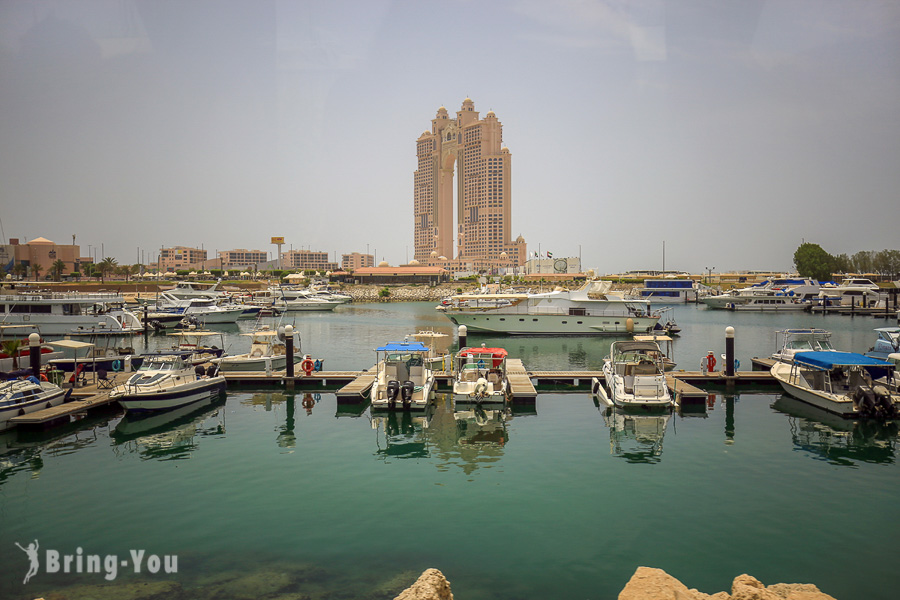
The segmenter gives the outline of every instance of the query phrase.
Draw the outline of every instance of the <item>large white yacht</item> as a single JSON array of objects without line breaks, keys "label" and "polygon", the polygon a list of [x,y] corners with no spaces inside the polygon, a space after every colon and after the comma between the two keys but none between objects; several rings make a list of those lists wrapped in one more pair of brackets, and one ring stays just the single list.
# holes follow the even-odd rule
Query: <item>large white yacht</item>
[{"label": "large white yacht", "polygon": [[[771,278],[763,282],[743,288],[735,289],[720,295],[700,297],[700,301],[710,308],[740,310],[741,305],[748,304],[752,306],[754,310],[767,309],[778,306],[784,308],[794,304],[811,302],[818,298],[821,288],[817,280],[805,278]],[[759,300],[769,300],[782,297],[786,302],[771,303],[767,302],[755,302]]]},{"label": "large white yacht", "polygon": [[589,280],[581,288],[574,290],[557,289],[543,293],[462,294],[451,297],[446,303],[437,307],[456,325],[466,325],[469,331],[501,334],[536,335],[561,335],[626,334],[652,331],[659,319],[659,314],[651,314],[649,301],[640,299],[628,299],[610,292],[611,281]]},{"label": "large white yacht", "polygon": [[39,292],[16,295],[12,294],[0,295],[0,325],[32,325],[37,327],[43,336],[80,335],[120,335],[142,331],[143,327],[138,317],[133,313],[122,308],[125,301],[123,295],[110,293],[61,293]]}]

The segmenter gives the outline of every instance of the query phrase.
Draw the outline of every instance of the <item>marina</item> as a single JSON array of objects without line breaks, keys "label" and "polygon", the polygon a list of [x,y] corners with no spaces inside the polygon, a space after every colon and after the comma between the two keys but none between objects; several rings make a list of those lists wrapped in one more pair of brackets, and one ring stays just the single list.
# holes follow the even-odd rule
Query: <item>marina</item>
[{"label": "marina", "polygon": [[[800,501],[806,485],[840,485],[840,504],[859,501],[866,480],[878,481],[879,494],[900,493],[892,487],[897,432],[893,424],[808,414],[807,406],[782,393],[769,371],[753,371],[754,355],[767,357],[775,348],[778,329],[828,327],[834,347],[867,350],[876,338],[871,318],[711,311],[696,305],[677,306],[673,316],[683,330],[668,350],[675,365],[664,377],[675,406],[656,415],[602,406],[591,396],[591,379],[602,376],[603,361],[616,337],[495,337],[469,333],[469,346],[505,349],[511,395],[507,405],[454,405],[452,373],[435,362],[433,399],[425,411],[371,411],[368,394],[375,375],[373,340],[400,339],[428,329],[422,339],[456,334],[431,303],[350,304],[291,320],[298,341],[321,370],[297,368],[291,378],[280,370],[226,371],[226,396],[145,417],[124,415],[89,372],[65,405],[23,417],[15,430],[0,435],[0,482],[11,521],[2,534],[12,540],[38,536],[42,545],[65,547],[78,543],[79,527],[39,520],[64,490],[79,490],[71,508],[81,510],[84,504],[108,506],[98,490],[111,490],[115,500],[139,507],[153,525],[100,535],[90,552],[110,552],[138,536],[161,552],[181,553],[186,566],[176,580],[188,590],[202,589],[208,576],[238,583],[233,571],[268,578],[273,564],[294,581],[305,581],[307,565],[318,565],[325,590],[345,591],[397,573],[394,564],[370,558],[388,547],[414,569],[438,564],[453,582],[454,595],[500,598],[551,596],[556,580],[541,569],[521,569],[535,558],[514,545],[527,546],[524,535],[463,511],[467,503],[528,498],[527,510],[512,509],[505,517],[516,522],[551,513],[554,531],[544,536],[551,570],[579,563],[588,575],[571,577],[566,588],[586,597],[597,594],[597,577],[609,572],[604,594],[613,596],[626,580],[634,554],[663,564],[706,589],[721,589],[748,561],[769,580],[807,579],[837,597],[854,598],[843,579],[815,566],[816,551],[802,572],[781,567],[800,547],[777,533],[789,517],[770,514],[772,533],[780,548],[772,560],[757,561],[755,535],[734,534],[729,562],[713,569],[671,557],[668,548],[686,539],[708,563],[717,551],[716,536],[697,532],[732,530],[732,519],[750,520],[773,486],[786,501]],[[443,513],[433,532],[444,549],[427,561],[418,556],[431,542],[379,521],[374,507],[348,517],[346,499],[361,495],[380,505],[396,505],[413,496],[429,505],[408,508],[407,519],[426,522]],[[717,497],[729,509],[709,508],[674,521],[653,516],[649,500],[641,499],[648,468],[676,498]],[[252,522],[267,535],[264,544],[245,528],[200,526],[200,506],[189,506],[174,520],[161,514],[163,491],[210,500],[228,489],[217,508],[226,522]],[[736,327],[735,355],[743,365],[732,375],[698,369],[708,351],[723,352],[726,325]],[[892,540],[891,529],[864,520],[849,537],[867,540],[865,556],[874,556]],[[221,326],[226,356],[248,351],[255,322]],[[658,530],[626,544],[631,550],[597,568],[598,545],[627,539],[634,526]],[[137,354],[171,347],[170,336],[153,334],[134,339]],[[298,503],[311,507],[315,518],[284,524],[276,516]],[[864,567],[867,597],[880,599],[881,575]],[[486,585],[479,557],[503,550]],[[816,522],[835,515],[820,507],[799,524],[816,531]],[[0,593],[13,599],[22,579],[0,579]],[[0,549],[0,559],[18,565],[15,546]],[[234,492],[229,480],[253,480],[253,489]],[[726,483],[735,472],[750,478],[746,486]],[[38,592],[66,584],[47,576]],[[349,573],[332,566],[348,559],[358,566]],[[208,543],[183,534],[198,526]],[[263,513],[247,508],[262,501],[269,508]],[[475,543],[482,549],[470,557],[464,550]],[[615,486],[582,484],[597,478]],[[187,556],[209,557],[201,567]],[[614,512],[597,514],[598,501]],[[559,511],[558,498],[566,497],[566,511]],[[128,374],[109,373],[120,383]],[[276,332],[279,321],[263,321]],[[660,550],[641,550],[648,541]],[[759,471],[758,464],[780,465]],[[219,593],[229,598],[227,582]]]}]

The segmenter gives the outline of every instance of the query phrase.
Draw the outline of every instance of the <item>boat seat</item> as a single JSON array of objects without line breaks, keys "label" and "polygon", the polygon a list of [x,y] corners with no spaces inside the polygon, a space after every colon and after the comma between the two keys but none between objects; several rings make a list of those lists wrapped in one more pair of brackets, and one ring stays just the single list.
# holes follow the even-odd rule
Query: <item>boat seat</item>
[{"label": "boat seat", "polygon": [[488,382],[495,384],[501,384],[501,376],[499,372],[495,371],[491,371],[488,375]]}]

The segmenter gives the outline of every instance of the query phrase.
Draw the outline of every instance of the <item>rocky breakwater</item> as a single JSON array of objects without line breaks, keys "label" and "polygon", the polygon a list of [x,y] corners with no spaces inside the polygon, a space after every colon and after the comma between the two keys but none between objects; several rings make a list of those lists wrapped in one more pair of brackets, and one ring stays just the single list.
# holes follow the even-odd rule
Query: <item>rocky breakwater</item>
[{"label": "rocky breakwater", "polygon": [[373,285],[353,285],[343,287],[340,291],[349,295],[353,298],[353,302],[439,302],[446,297],[459,293],[458,290],[465,292],[471,291],[477,287],[471,284],[462,284],[457,283],[452,284],[433,286],[424,285],[418,286],[413,285],[395,286]]},{"label": "rocky breakwater", "polygon": [[814,584],[775,584],[766,586],[754,577],[744,574],[734,579],[730,593],[724,591],[709,595],[687,587],[677,579],[660,569],[645,567],[639,567],[619,595],[617,600],[837,600],[831,596],[819,590]]}]

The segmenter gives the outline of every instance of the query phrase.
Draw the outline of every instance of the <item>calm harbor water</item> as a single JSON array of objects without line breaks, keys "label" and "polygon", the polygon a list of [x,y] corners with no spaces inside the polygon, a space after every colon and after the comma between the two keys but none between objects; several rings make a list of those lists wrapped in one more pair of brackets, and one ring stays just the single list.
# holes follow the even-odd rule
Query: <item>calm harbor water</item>
[{"label": "calm harbor water", "polygon": [[[368,410],[340,410],[333,394],[238,391],[188,412],[135,421],[112,412],[43,434],[0,433],[0,598],[33,598],[70,585],[108,585],[102,574],[45,573],[43,550],[128,557],[130,549],[178,557],[178,574],[137,575],[120,566],[112,586],[134,581],[176,581],[186,590],[184,598],[261,598],[294,593],[333,598],[390,598],[428,566],[442,569],[459,599],[614,598],[638,565],[656,566],[707,593],[725,590],[736,575],[747,572],[766,582],[811,582],[840,600],[893,598],[894,575],[888,565],[900,528],[891,509],[899,493],[896,426],[844,422],[811,412],[779,393],[714,394],[706,412],[648,417],[602,412],[586,393],[541,393],[534,407],[505,414],[454,415],[452,401],[442,395],[426,417],[373,417]],[[684,305],[675,311],[684,332],[674,345],[678,369],[695,370],[706,350],[724,351],[724,327],[734,325],[742,368],[773,350],[775,328],[819,326],[832,330],[837,348],[866,351],[883,319],[734,313]],[[296,315],[304,351],[325,359],[326,370],[360,369],[372,366],[375,346],[427,327],[452,333],[449,322],[428,304],[372,304],[341,307],[333,313]],[[500,344],[532,369],[600,369],[610,338],[493,338],[470,336],[470,343]],[[29,559],[18,547],[37,538],[41,548],[41,570],[23,587]],[[243,351],[249,322],[225,330],[231,351]],[[148,348],[165,344],[164,337],[150,336]]]}]

